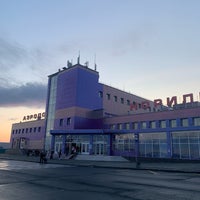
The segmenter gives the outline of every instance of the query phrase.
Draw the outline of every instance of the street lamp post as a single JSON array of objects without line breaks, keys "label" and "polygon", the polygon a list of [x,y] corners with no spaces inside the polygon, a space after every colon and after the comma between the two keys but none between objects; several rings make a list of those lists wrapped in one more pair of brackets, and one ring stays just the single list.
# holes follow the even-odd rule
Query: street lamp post
[{"label": "street lamp post", "polygon": [[135,134],[135,158],[136,168],[139,168],[140,167],[140,163],[138,159],[139,151],[139,134],[137,134],[139,133]]}]

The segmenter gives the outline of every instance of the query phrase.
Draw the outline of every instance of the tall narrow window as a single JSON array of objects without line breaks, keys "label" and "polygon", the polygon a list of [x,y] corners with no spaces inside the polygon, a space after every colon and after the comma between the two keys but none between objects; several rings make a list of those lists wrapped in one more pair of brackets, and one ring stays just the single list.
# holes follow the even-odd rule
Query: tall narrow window
[{"label": "tall narrow window", "polygon": [[99,91],[99,97],[102,98],[103,98],[103,92],[101,91]]},{"label": "tall narrow window", "polygon": [[130,123],[125,123],[125,129],[129,130],[130,128]]},{"label": "tall narrow window", "polygon": [[122,124],[120,122],[118,125],[117,123],[117,128],[120,130],[122,130]]},{"label": "tall narrow window", "polygon": [[63,119],[60,119],[59,125],[62,126],[63,126]]},{"label": "tall narrow window", "polygon": [[106,96],[107,96],[107,100],[111,100],[109,99],[111,98],[109,93],[107,93]]},{"label": "tall narrow window", "polygon": [[110,129],[114,130],[115,128],[115,124],[111,124],[110,127]]},{"label": "tall narrow window", "polygon": [[71,123],[71,117],[68,117],[67,120],[67,125],[70,125]]},{"label": "tall narrow window", "polygon": [[138,129],[138,122],[133,122],[133,127],[134,131],[136,129]]}]

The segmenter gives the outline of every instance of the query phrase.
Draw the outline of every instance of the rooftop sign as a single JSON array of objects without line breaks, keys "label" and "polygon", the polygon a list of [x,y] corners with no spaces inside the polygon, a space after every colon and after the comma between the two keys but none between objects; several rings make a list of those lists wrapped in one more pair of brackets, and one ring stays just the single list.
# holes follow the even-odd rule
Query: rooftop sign
[{"label": "rooftop sign", "polygon": [[[156,108],[160,107],[161,106],[165,106],[172,107],[178,104],[177,101],[178,103],[177,98],[177,96],[172,96],[174,97],[167,97],[166,101],[167,103],[167,105],[164,105],[162,99],[155,99],[153,102],[153,107]],[[152,102],[150,105],[150,101],[146,100],[147,101],[143,101],[139,103],[135,102],[135,103],[130,104],[130,110],[133,111],[131,110],[146,109],[151,108]],[[183,98],[182,104],[191,103],[195,102],[194,101],[193,94],[191,93],[187,94],[184,94],[182,100]]]},{"label": "rooftop sign", "polygon": [[41,113],[40,113],[29,115],[27,115],[23,117],[23,121],[36,120],[44,119],[45,117],[45,112]]}]

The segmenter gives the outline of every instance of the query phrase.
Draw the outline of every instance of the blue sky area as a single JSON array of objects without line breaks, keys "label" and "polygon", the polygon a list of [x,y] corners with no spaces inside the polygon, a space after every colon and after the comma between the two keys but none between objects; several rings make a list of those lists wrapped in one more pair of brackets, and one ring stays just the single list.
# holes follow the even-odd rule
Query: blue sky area
[{"label": "blue sky area", "polygon": [[80,50],[81,63],[89,62],[89,67],[94,69],[94,60],[96,55],[97,70],[100,74],[100,82],[107,84],[152,100],[160,98],[166,101],[166,97],[178,96],[182,101],[182,94],[193,93],[195,100],[199,100],[200,48],[200,1],[195,0],[81,0],[0,0],[0,110],[0,118],[7,118],[1,114],[8,108],[16,109],[20,107],[45,108],[44,104],[46,95],[45,90],[47,82],[47,76],[66,66],[67,60],[72,60],[75,65]]}]

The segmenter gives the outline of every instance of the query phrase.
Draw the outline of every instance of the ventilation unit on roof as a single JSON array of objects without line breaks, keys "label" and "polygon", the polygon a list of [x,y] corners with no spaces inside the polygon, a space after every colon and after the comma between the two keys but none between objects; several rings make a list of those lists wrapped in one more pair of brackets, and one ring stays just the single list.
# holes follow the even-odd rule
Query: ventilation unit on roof
[{"label": "ventilation unit on roof", "polygon": [[67,64],[68,69],[69,68],[72,67],[72,61],[71,63],[68,59]]}]

